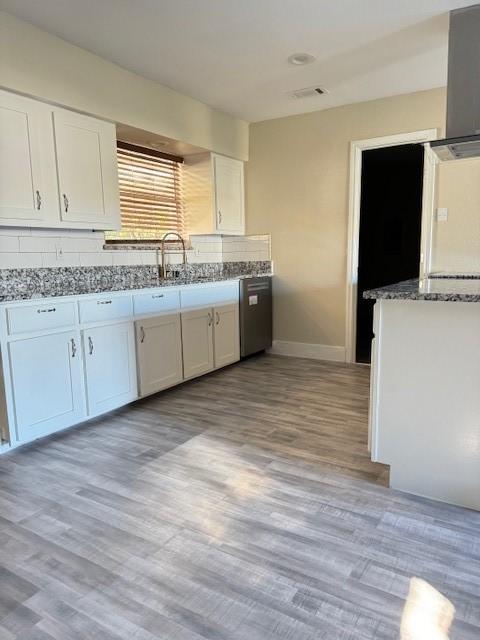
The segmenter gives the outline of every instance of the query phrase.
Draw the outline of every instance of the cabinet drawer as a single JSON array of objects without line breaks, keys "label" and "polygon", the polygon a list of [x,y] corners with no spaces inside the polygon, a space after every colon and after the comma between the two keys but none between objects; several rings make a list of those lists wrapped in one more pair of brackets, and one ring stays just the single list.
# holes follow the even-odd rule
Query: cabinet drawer
[{"label": "cabinet drawer", "polygon": [[110,297],[105,296],[101,298],[79,302],[80,316],[80,322],[83,323],[97,322],[105,320],[110,320],[119,319],[131,316],[133,311],[132,298],[129,294],[128,296]]},{"label": "cabinet drawer", "polygon": [[140,315],[166,311],[171,311],[179,309],[180,305],[179,290],[165,290],[155,291],[145,294],[137,294],[133,296],[134,308],[135,315]]},{"label": "cabinet drawer", "polygon": [[210,306],[221,303],[233,302],[237,302],[239,298],[239,287],[238,282],[229,282],[220,286],[210,287],[203,287],[181,290],[181,308],[187,308],[205,306]]},{"label": "cabinet drawer", "polygon": [[75,303],[71,302],[62,303],[54,302],[27,306],[20,306],[7,309],[7,323],[9,335],[15,334],[60,328],[75,325],[76,321],[75,308]]}]

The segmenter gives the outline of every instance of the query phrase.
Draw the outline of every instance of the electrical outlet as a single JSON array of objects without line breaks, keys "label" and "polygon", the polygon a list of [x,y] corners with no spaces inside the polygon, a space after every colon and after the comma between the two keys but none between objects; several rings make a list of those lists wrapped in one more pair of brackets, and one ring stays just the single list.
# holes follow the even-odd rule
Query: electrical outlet
[{"label": "electrical outlet", "polygon": [[448,208],[437,208],[436,214],[436,218],[438,222],[448,221]]}]

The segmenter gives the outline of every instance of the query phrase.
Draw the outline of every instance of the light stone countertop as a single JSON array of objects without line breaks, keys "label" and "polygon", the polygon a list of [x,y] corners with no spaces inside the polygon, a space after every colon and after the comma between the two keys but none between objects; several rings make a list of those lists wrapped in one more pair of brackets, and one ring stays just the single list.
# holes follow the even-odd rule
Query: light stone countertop
[{"label": "light stone countertop", "polygon": [[364,299],[410,300],[440,301],[453,302],[480,302],[480,278],[470,276],[468,277],[458,277],[450,276],[448,277],[432,277],[419,280],[415,279],[405,281],[379,288],[365,291],[363,295]]},{"label": "light stone countertop", "polygon": [[159,278],[157,266],[76,267],[0,270],[0,303],[24,300],[99,293],[138,289],[168,287],[240,279],[265,275],[271,275],[271,261],[259,262],[203,263],[196,265],[187,265],[182,271],[182,265],[172,267],[173,273],[166,279]]}]

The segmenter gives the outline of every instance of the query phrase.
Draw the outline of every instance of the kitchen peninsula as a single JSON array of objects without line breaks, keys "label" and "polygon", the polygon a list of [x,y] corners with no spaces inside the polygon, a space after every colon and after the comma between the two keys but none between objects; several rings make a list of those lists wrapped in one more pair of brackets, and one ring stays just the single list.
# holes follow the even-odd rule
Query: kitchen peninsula
[{"label": "kitchen peninsula", "polygon": [[372,359],[369,438],[372,460],[390,465],[390,486],[395,489],[480,510],[480,303],[480,276],[460,277],[432,277],[422,280],[411,280],[364,293],[365,298],[375,299]]}]

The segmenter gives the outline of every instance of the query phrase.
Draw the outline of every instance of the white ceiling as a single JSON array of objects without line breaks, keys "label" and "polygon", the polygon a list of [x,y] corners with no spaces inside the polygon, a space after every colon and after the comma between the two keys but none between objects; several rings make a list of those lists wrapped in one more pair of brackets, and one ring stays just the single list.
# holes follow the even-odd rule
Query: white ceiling
[{"label": "white ceiling", "polygon": [[[75,44],[133,71],[200,100],[216,108],[250,121],[257,121],[441,86],[446,83],[448,10],[477,3],[461,0],[0,0],[1,8]],[[314,85],[327,88],[329,95],[297,100],[288,96],[286,92]],[[290,66],[285,59],[294,52],[308,52],[318,59],[313,64],[303,67]]]}]

